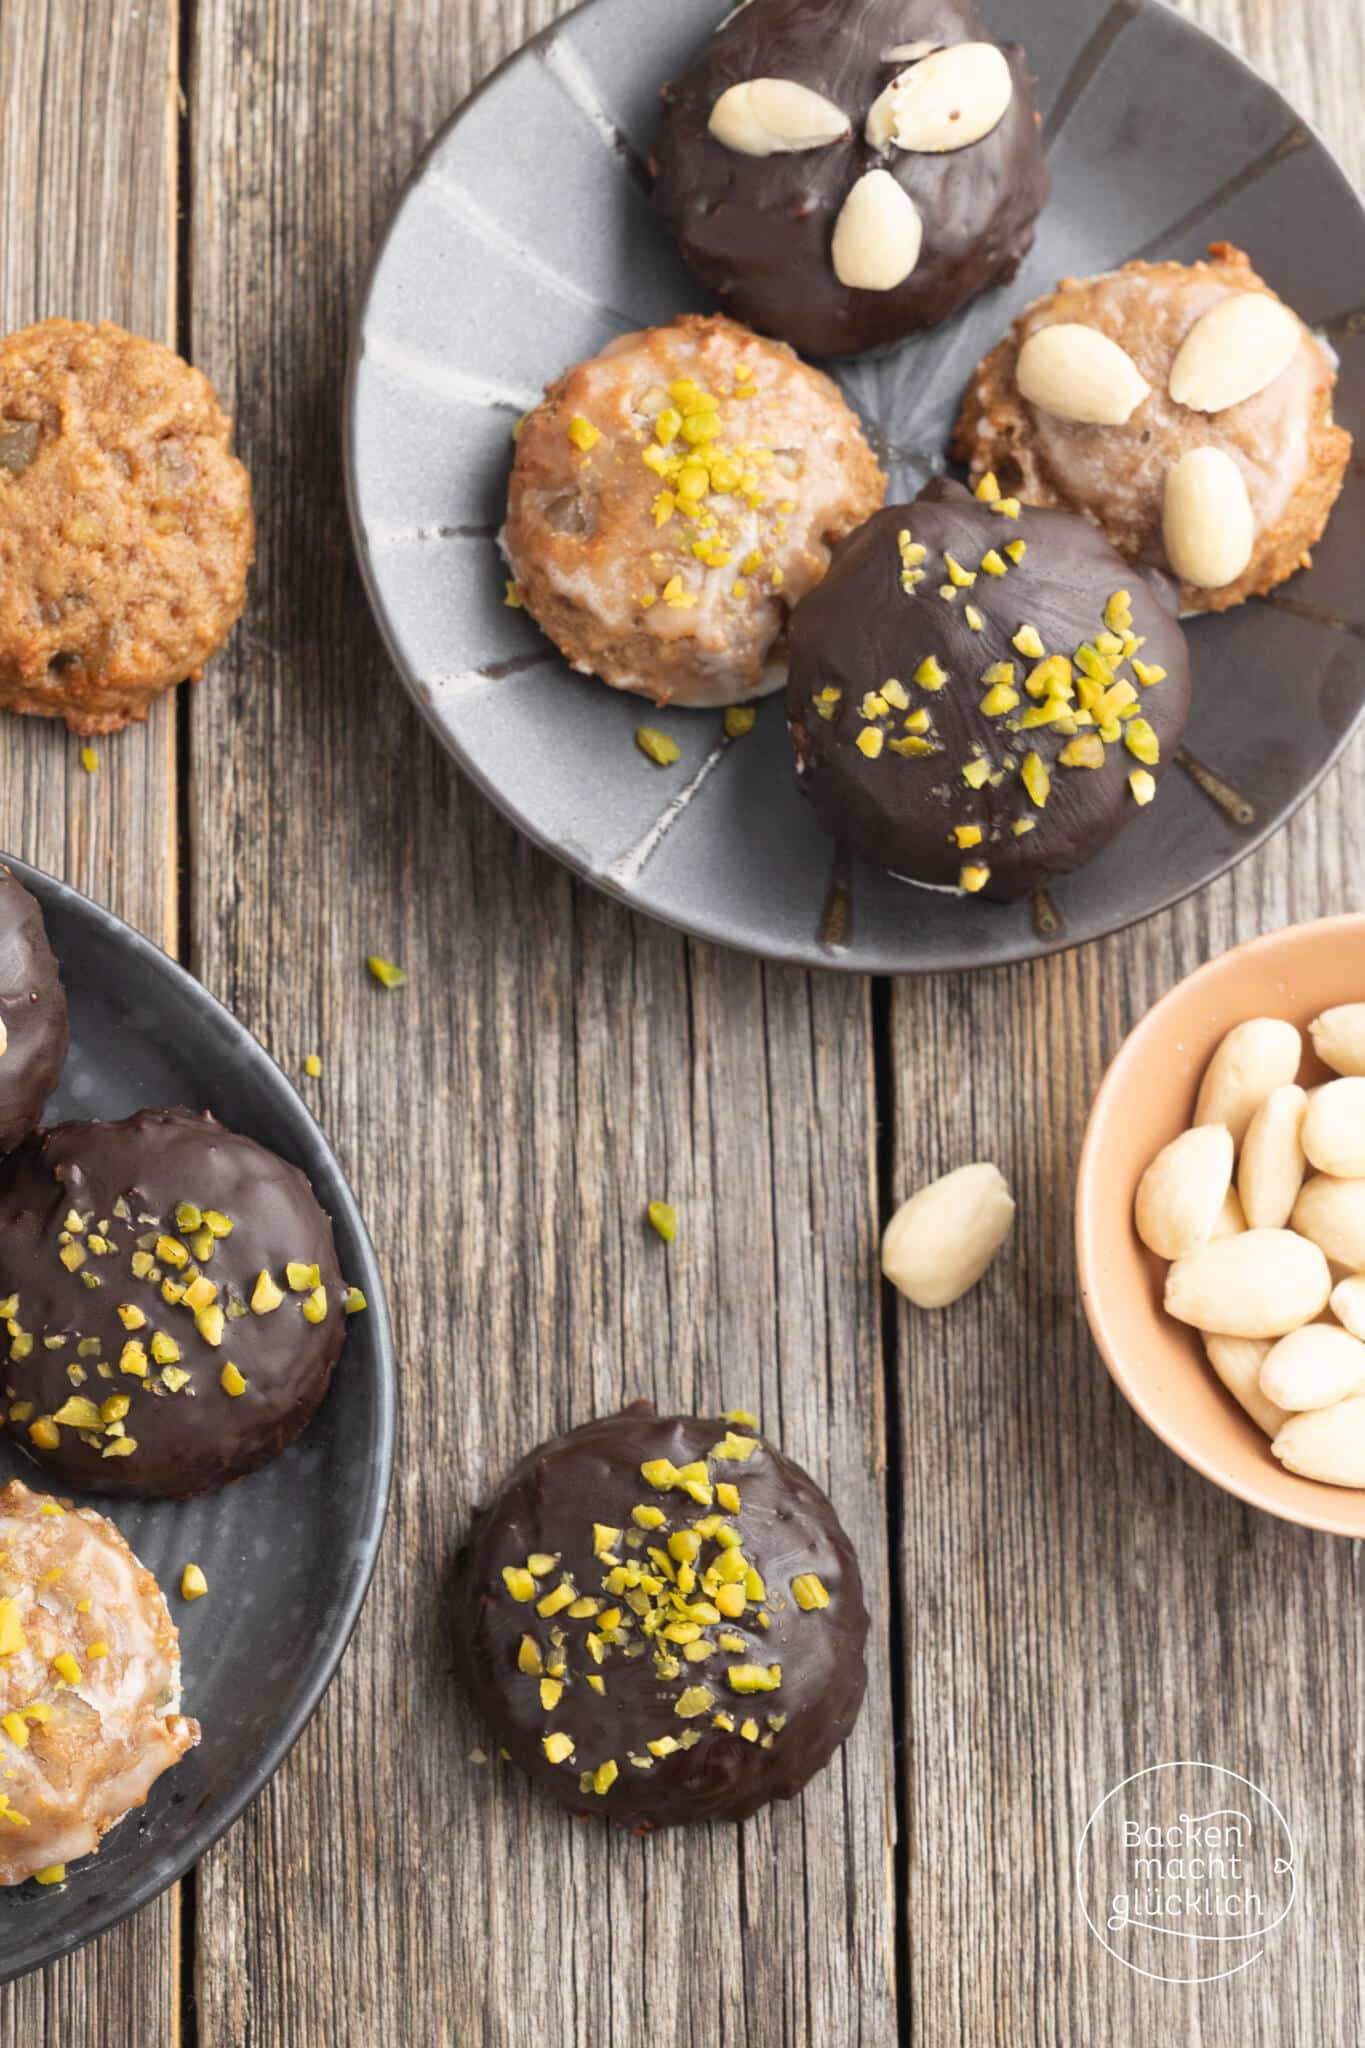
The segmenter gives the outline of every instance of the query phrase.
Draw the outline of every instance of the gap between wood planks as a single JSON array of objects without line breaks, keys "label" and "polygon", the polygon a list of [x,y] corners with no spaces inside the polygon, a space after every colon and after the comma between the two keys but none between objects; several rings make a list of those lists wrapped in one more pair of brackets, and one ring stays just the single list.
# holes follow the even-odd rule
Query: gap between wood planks
[{"label": "gap between wood planks", "polygon": [[[173,176],[171,180],[172,306],[172,346],[188,361],[193,361],[190,250],[192,227],[191,71],[196,0],[174,0],[175,65],[167,117],[172,129]],[[193,972],[195,937],[192,921],[190,783],[191,759],[189,711],[183,688],[175,693],[176,901],[177,953]],[[178,1884],[178,2027],[175,2048],[198,2048],[196,1965],[199,1871],[195,1865]]]}]

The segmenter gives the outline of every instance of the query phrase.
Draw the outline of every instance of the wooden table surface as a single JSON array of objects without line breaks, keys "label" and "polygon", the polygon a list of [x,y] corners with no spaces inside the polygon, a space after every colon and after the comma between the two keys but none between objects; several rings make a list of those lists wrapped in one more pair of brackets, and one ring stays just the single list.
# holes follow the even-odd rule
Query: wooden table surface
[{"label": "wooden table surface", "polygon": [[[52,314],[112,319],[175,343],[218,383],[254,481],[261,537],[248,616],[201,686],[162,700],[147,726],[101,744],[93,778],[59,727],[6,719],[0,756],[0,845],[72,881],[181,956],[295,1074],[314,1047],[326,1057],[312,1100],[360,1194],[390,1280],[404,1388],[394,1506],[374,1591],[340,1676],[290,1762],[188,1882],[82,1953],[0,1991],[0,2048],[430,2048],[598,2048],[1090,2045],[1348,2043],[1363,2040],[1360,1568],[1355,1546],[1259,1518],[1185,1469],[1131,1415],[1100,1368],[1075,1296],[1069,1192],[1088,1101],[1124,1031],[1179,975],[1241,937],[1360,904],[1365,861],[1365,751],[1360,744],[1293,825],[1234,875],[1137,932],[1023,969],[892,985],[763,967],[631,917],[528,848],[451,767],[399,689],[365,610],[344,519],[337,415],[348,325],[372,246],[419,151],[475,80],[560,8],[531,0],[0,0],[0,329]],[[562,1820],[503,1767],[469,1760],[485,1736],[454,1696],[441,1577],[469,1505],[533,1441],[642,1393],[690,1409],[743,1401],[831,1490],[863,1556],[875,1626],[867,1708],[846,1753],[787,1811],[644,1843]],[[1284,1806],[1300,1844],[1302,1900],[1255,1971],[1195,1990],[1148,1982],[1116,1965],[1086,1932],[1071,1884],[1077,1837],[1093,1804],[1133,1768],[1191,1754],[1247,1772]],[[1013,1251],[997,1280],[942,1317],[909,1314],[878,1292],[878,1222],[913,1185],[969,1157],[998,1158],[1021,1204]],[[1187,11],[1255,59],[1365,179],[1360,0],[1186,0]],[[683,1217],[671,1252],[640,1229],[642,1204],[665,1189]],[[362,971],[371,950],[407,964],[411,987],[386,997]]]}]

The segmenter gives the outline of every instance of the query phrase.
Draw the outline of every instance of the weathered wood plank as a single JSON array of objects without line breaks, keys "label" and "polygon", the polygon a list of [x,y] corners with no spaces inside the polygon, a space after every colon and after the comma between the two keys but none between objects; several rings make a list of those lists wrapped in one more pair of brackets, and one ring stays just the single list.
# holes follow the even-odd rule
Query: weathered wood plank
[{"label": "weathered wood plank", "polygon": [[[689,945],[580,889],[515,837],[450,769],[401,695],[368,624],[349,556],[335,446],[345,325],[373,239],[419,147],[479,72],[555,10],[410,6],[395,33],[360,6],[201,0],[191,83],[195,349],[235,402],[244,454],[259,484],[264,575],[217,692],[192,707],[192,963],[294,1070],[315,1046],[327,1060],[316,1103],[356,1180],[390,1276],[405,1384],[395,1507],[378,1584],[344,1671],[291,1765],[201,1870],[196,1928],[199,2039],[205,2048],[356,2042],[869,2043],[893,2040],[890,1751],[881,1358],[873,1264],[873,1082],[867,988],[777,972]],[[467,1761],[488,1738],[455,1701],[442,1579],[468,1508],[536,1438],[642,1393],[676,1405],[756,1404],[780,1441],[830,1485],[863,1553],[878,1624],[874,1692],[848,1755],[794,1808],[750,1826],[641,1843],[566,1823],[502,1768]],[[644,1202],[664,1192],[681,1207],[682,1235],[669,1252],[642,1225]],[[370,949],[404,962],[412,985],[387,997],[363,975]]]},{"label": "weathered wood plank", "polygon": [[[1025,971],[899,987],[894,995],[895,1165],[889,1200],[965,1158],[997,1158],[1020,1198],[1016,1236],[989,1283],[946,1315],[898,1314],[899,1441],[906,1476],[901,1558],[905,1595],[910,1827],[909,1942],[917,2041],[928,2048],[990,2040],[1001,2048],[1155,2038],[1198,2040],[1202,2048],[1362,2037],[1361,1989],[1352,1936],[1364,1906],[1358,1849],[1362,1823],[1358,1564],[1354,1545],[1280,1525],[1233,1502],[1175,1460],[1132,1415],[1104,1374],[1077,1301],[1070,1235],[1072,1179],[1090,1098],[1125,1031],[1159,994],[1206,956],[1278,924],[1360,905],[1365,751],[1359,744],[1306,812],[1255,859],[1192,903],[1128,935]],[[1247,1773],[1284,1807],[1299,1843],[1306,1886],[1297,1911],[1246,1975],[1188,1992],[1127,1973],[1092,1940],[1076,1903],[1072,1865],[1091,1808],[1133,1769],[1190,1755]],[[1189,0],[1185,11],[1242,48],[1321,125],[1358,180],[1365,174],[1358,101],[1365,33],[1359,10],[1261,0]]]},{"label": "weathered wood plank", "polygon": [[[113,319],[161,339],[174,338],[176,8],[173,0],[144,0],[134,9],[113,0],[25,0],[0,6],[0,105],[6,110],[0,171],[0,328],[6,331],[50,315]],[[78,744],[56,723],[5,717],[0,742],[0,845],[72,881],[171,949],[176,939],[175,709],[166,699],[146,726],[98,743],[100,769],[92,778],[81,768]],[[179,2039],[180,1900],[173,1892],[79,1956],[0,1991],[0,2048],[27,2048],[45,2039],[133,2048]]]}]

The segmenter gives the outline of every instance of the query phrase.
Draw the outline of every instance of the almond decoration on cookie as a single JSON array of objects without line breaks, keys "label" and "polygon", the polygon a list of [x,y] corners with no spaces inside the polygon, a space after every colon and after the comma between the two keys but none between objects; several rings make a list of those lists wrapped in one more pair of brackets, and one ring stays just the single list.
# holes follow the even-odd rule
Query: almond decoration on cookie
[{"label": "almond decoration on cookie", "polygon": [[1332,419],[1336,358],[1229,244],[1215,243],[1203,264],[1137,261],[1092,279],[1066,279],[1017,318],[1010,333],[978,367],[957,422],[953,451],[975,478],[989,471],[1026,503],[1070,508],[1089,516],[1128,560],[1167,569],[1180,579],[1185,610],[1222,610],[1269,591],[1306,564],[1339,494],[1351,454],[1351,436]]},{"label": "almond decoration on cookie", "polygon": [[760,157],[824,147],[849,135],[851,123],[842,110],[823,96],[794,81],[780,78],[758,78],[733,86],[718,98],[709,120],[710,133],[726,147],[746,155]]}]

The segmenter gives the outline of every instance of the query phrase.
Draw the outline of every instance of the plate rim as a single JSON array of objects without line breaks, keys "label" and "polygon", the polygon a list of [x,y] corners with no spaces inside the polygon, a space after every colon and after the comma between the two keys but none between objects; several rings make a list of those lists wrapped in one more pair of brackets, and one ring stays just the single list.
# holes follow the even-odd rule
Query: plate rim
[{"label": "plate rim", "polygon": [[348,1177],[326,1133],[281,1066],[242,1021],[178,961],[133,926],[74,887],[17,856],[0,849],[0,859],[46,911],[51,903],[94,923],[106,938],[125,949],[136,965],[170,977],[189,1000],[208,1012],[259,1061],[265,1062],[297,1112],[302,1129],[329,1162],[339,1191],[331,1220],[341,1219],[355,1242],[374,1346],[378,1416],[366,1484],[363,1516],[354,1541],[365,1546],[353,1584],[341,1602],[338,1619],[296,1703],[223,1801],[187,1824],[183,1846],[168,1857],[166,1873],[150,1875],[113,1899],[92,1906],[88,1925],[49,1944],[42,1954],[14,1963],[0,1954],[0,1986],[74,1953],[140,1911],[184,1878],[242,1815],[279,1770],[313,1718],[349,1647],[373,1582],[392,1497],[397,1433],[397,1370],[390,1313],[378,1256]]},{"label": "plate rim", "polygon": [[[1247,831],[1204,876],[1176,882],[1147,906],[1101,922],[1082,937],[1070,936],[1064,916],[1059,931],[985,961],[973,959],[964,944],[948,959],[872,966],[816,939],[785,945],[721,934],[689,915],[649,905],[545,831],[471,759],[400,652],[396,628],[381,594],[361,512],[357,456],[357,389],[365,355],[366,331],[379,272],[406,208],[426,176],[432,162],[464,118],[512,67],[554,40],[569,22],[596,9],[600,0],[575,0],[575,4],[506,55],[452,110],[423,147],[395,197],[368,260],[349,325],[346,367],[341,390],[341,433],[344,494],[352,547],[370,613],[400,684],[451,763],[517,832],[598,893],[686,938],[768,964],[800,968],[809,972],[908,980],[943,974],[1006,970],[1086,947],[1138,928],[1224,879],[1286,829],[1319,791],[1365,723],[1365,699],[1310,778],[1277,815]],[[1250,58],[1167,0],[1118,0],[1133,20],[1145,12],[1165,17],[1179,32],[1215,49],[1251,86],[1270,93],[1288,118],[1304,132],[1365,224],[1365,200],[1320,130]],[[831,868],[847,850],[830,839]],[[551,640],[538,628],[558,659],[563,659]]]}]

